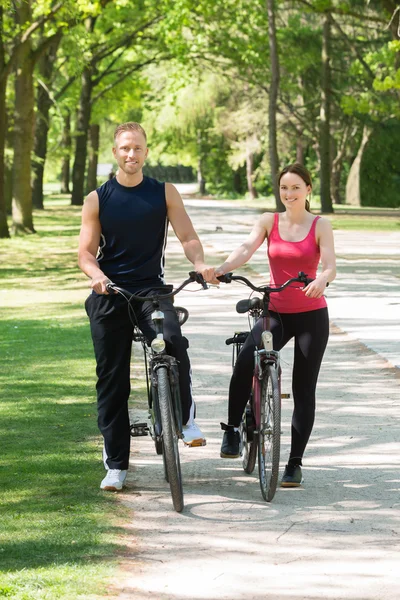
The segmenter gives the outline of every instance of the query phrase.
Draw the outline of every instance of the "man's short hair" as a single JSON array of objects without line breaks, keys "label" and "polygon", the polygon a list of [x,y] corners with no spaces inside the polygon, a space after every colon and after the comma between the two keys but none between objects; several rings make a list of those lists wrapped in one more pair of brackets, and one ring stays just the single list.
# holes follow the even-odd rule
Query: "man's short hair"
[{"label": "man's short hair", "polygon": [[114,136],[114,142],[116,142],[117,138],[121,133],[129,131],[133,131],[141,133],[144,137],[147,145],[147,136],[145,131],[141,125],[139,123],[135,122],[128,122],[121,124],[115,129]]}]

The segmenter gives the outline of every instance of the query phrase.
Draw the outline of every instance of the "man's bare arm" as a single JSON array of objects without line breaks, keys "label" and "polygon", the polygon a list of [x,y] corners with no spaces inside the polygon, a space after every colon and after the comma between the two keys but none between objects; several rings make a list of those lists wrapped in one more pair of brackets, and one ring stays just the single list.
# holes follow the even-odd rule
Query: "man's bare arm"
[{"label": "man's bare arm", "polygon": [[99,202],[97,192],[93,191],[86,198],[82,211],[82,221],[79,239],[78,260],[78,264],[80,268],[91,280],[91,288],[96,292],[100,294],[107,294],[106,285],[109,281],[100,268],[96,258],[100,242],[101,228],[99,217]]},{"label": "man's bare arm", "polygon": [[214,269],[205,264],[204,253],[203,247],[183,204],[180,194],[172,184],[165,183],[168,218],[178,239],[181,243],[186,256],[193,265],[196,271],[202,274],[205,280],[214,283],[219,283],[214,276]]}]

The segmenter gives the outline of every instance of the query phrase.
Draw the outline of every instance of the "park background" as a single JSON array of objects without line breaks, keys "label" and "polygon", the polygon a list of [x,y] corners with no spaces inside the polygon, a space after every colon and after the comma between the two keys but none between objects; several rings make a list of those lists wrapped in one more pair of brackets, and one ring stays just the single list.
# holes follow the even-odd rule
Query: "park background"
[{"label": "park background", "polygon": [[[242,0],[175,0],[102,0],[98,1],[0,0],[0,295],[1,477],[0,596],[18,600],[96,598],[108,592],[115,567],[123,558],[127,542],[125,523],[130,517],[130,509],[98,491],[101,472],[94,392],[94,363],[88,324],[82,307],[88,284],[76,267],[76,253],[81,205],[87,192],[106,180],[115,125],[128,120],[140,121],[148,133],[150,153],[145,173],[178,184],[190,184],[191,197],[231,200],[239,208],[281,210],[273,175],[285,164],[299,159],[311,170],[314,182],[312,209],[328,216],[335,230],[399,231],[400,195],[400,10],[392,0],[258,0],[252,3]],[[133,392],[133,403],[144,394],[139,384]],[[175,265],[176,273],[183,276],[184,266]]]}]

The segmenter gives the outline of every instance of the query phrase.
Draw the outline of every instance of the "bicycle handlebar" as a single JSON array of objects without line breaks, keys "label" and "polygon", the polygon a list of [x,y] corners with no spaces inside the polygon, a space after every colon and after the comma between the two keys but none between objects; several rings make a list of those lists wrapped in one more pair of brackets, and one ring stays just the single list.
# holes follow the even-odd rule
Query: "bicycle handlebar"
[{"label": "bicycle handlebar", "polygon": [[233,275],[234,274],[230,272],[216,278],[223,283],[230,283],[233,281],[240,281],[244,283],[254,291],[261,293],[265,293],[280,292],[291,284],[296,282],[303,283],[305,287],[314,280],[309,278],[304,272],[299,272],[297,277],[292,278],[287,281],[283,284],[279,286],[274,287],[268,286],[262,286],[258,287],[253,284],[246,277]]},{"label": "bicycle handlebar", "polygon": [[168,293],[154,294],[150,296],[143,296],[134,294],[123,288],[114,284],[113,282],[109,282],[106,286],[107,292],[116,293],[120,293],[127,296],[129,300],[136,300],[142,302],[148,301],[157,300],[161,298],[166,299],[171,298],[174,296],[187,286],[189,283],[194,282],[198,283],[202,285],[203,289],[209,289],[202,275],[194,271],[191,271],[188,278],[177,288]]}]

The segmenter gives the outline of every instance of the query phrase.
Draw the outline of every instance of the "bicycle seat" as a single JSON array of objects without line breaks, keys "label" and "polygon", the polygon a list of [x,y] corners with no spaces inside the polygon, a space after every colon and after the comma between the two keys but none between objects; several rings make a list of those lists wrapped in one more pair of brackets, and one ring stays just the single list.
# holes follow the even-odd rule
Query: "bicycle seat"
[{"label": "bicycle seat", "polygon": [[187,309],[183,307],[178,306],[174,306],[176,312],[178,317],[179,323],[180,327],[181,326],[187,321],[189,317],[189,313]]},{"label": "bicycle seat", "polygon": [[261,310],[262,308],[262,299],[258,297],[253,297],[255,298],[246,299],[239,301],[236,306],[236,311],[240,314],[242,314],[248,312],[252,310]]},{"label": "bicycle seat", "polygon": [[225,340],[226,345],[239,344],[244,344],[249,334],[249,332],[235,332],[234,337],[226,339],[226,342]]}]

